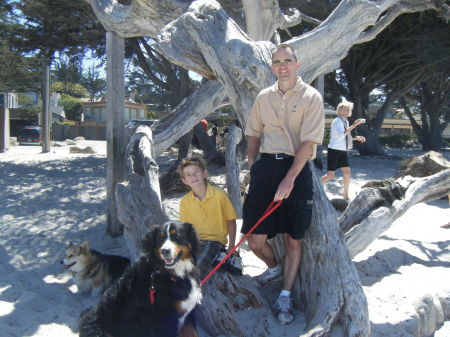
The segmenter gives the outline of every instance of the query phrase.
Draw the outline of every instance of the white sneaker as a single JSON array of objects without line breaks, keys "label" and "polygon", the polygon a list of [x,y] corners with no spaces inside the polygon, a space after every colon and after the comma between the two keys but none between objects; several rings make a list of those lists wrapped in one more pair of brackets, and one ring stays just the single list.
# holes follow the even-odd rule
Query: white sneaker
[{"label": "white sneaker", "polygon": [[288,325],[289,324],[293,321],[295,317],[293,312],[292,309],[292,300],[290,296],[279,296],[273,307],[274,312],[280,324],[284,325]]},{"label": "white sneaker", "polygon": [[265,286],[270,282],[281,277],[282,275],[282,267],[280,264],[276,267],[275,271],[271,271],[269,268],[267,269],[261,274],[255,277],[255,279],[261,287]]}]

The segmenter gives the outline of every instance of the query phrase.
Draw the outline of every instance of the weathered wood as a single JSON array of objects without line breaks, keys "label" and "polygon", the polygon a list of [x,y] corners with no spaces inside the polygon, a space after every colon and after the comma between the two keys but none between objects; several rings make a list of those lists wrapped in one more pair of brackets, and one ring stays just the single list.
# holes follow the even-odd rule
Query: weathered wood
[{"label": "weathered wood", "polygon": [[[345,232],[345,239],[352,256],[354,256],[366,248],[370,243],[391,226],[393,222],[406,212],[410,207],[417,203],[431,201],[446,196],[450,191],[450,168],[428,177],[420,178],[414,178],[407,176],[396,180],[401,184],[407,188],[403,199],[394,201],[392,205],[386,205],[375,207],[374,205],[384,199],[379,191],[370,191],[366,192],[363,190],[351,204],[340,220],[341,225],[345,228],[352,227]],[[362,211],[356,212],[352,210],[359,207]],[[370,195],[374,195],[373,201],[366,196]],[[343,224],[353,224],[353,226],[346,226]]]},{"label": "weathered wood", "polygon": [[178,140],[182,136],[193,129],[198,122],[217,108],[225,96],[220,83],[216,81],[207,81],[191,94],[188,98],[184,100],[174,109],[170,115],[165,118],[156,126],[154,139],[156,156],[158,156]]},{"label": "weathered wood", "polygon": [[108,114],[107,123],[107,195],[108,202],[107,217],[107,233],[114,237],[122,235],[122,225],[118,218],[116,212],[115,189],[116,184],[124,179],[125,171],[123,162],[126,146],[124,124],[125,124],[123,110],[124,112],[124,39],[113,32],[107,32],[106,37],[107,69],[107,110]]},{"label": "weathered wood", "polygon": [[[267,40],[271,40],[277,29],[285,29],[300,24],[303,15],[295,8],[292,8],[286,11],[292,15],[284,15],[279,6],[278,1],[268,0],[260,1],[262,0],[242,0],[248,35],[255,41]],[[254,14],[258,12],[258,16]]]},{"label": "weathered wood", "polygon": [[[213,0],[200,0],[189,3],[185,1],[133,0],[130,6],[120,5],[114,0],[86,0],[91,4],[95,13],[106,29],[113,31],[122,36],[148,36],[159,40],[158,50],[176,64],[212,79],[218,78],[226,91],[219,93],[219,87],[210,97],[214,98],[218,95],[228,95],[239,116],[242,125],[245,125],[247,115],[256,95],[260,90],[273,82],[273,77],[269,68],[271,43],[265,42],[253,43]],[[333,13],[318,27],[304,36],[287,41],[295,47],[302,64],[300,73],[304,81],[309,83],[319,75],[330,71],[344,57],[352,45],[374,37],[381,26],[385,25],[387,19],[391,21],[396,17],[406,11],[441,10],[445,15],[447,6],[431,0],[425,1],[417,0],[397,1],[385,0],[376,2],[364,1],[343,0]],[[164,135],[154,137],[158,155],[170,146],[212,110],[210,109],[204,114],[204,100],[193,95],[189,100],[189,108],[183,116],[178,117],[176,122],[165,129]],[[196,119],[188,114],[203,114]],[[317,53],[317,50],[327,50],[327,53]],[[265,6],[271,6],[270,1],[266,0]]]},{"label": "weathered wood", "polygon": [[419,177],[426,177],[444,170],[450,168],[450,163],[441,153],[434,151],[429,151],[422,155],[413,157],[409,159],[402,162],[401,166],[400,171],[396,176],[398,178],[406,176]]},{"label": "weathered wood", "polygon": [[229,336],[242,337],[249,336],[249,332],[242,328],[242,326],[236,315],[237,312],[247,310],[250,308],[260,308],[269,312],[270,309],[266,301],[262,298],[257,289],[253,286],[252,282],[248,276],[235,277],[227,273],[222,273],[218,272],[210,279],[205,283],[202,289],[203,298],[202,303],[198,312],[198,320],[210,336]]},{"label": "weathered wood", "polygon": [[141,251],[140,240],[151,230],[152,226],[159,225],[168,219],[162,207],[159,183],[159,169],[155,159],[155,153],[151,130],[146,126],[139,126],[131,139],[126,152],[126,181],[116,184],[116,194],[117,216],[124,225],[124,236],[129,249],[132,261],[136,261]]},{"label": "weathered wood", "polygon": [[241,199],[240,176],[240,165],[237,159],[236,147],[240,142],[242,138],[242,130],[238,127],[233,125],[229,127],[228,137],[226,143],[226,153],[225,157],[226,167],[226,177],[227,191],[231,201],[235,208],[237,212],[238,218],[242,218],[242,204]]}]

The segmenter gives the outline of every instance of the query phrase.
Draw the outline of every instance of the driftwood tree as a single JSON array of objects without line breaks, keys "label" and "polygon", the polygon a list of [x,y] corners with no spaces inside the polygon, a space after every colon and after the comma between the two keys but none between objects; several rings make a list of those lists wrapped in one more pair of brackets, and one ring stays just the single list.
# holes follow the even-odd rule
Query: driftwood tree
[{"label": "driftwood tree", "polygon": [[[115,0],[89,0],[96,14],[106,29],[125,37],[138,36],[149,36],[157,40],[157,50],[178,66],[197,72],[209,80],[178,106],[169,119],[162,123],[153,140],[148,131],[139,130],[130,143],[127,153],[127,181],[116,188],[119,216],[126,227],[126,236],[134,256],[139,252],[138,239],[148,231],[150,226],[166,219],[160,201],[159,185],[156,180],[157,169],[153,159],[192,128],[227,96],[238,113],[241,125],[245,125],[247,114],[258,92],[263,88],[273,83],[274,79],[269,67],[271,50],[274,46],[269,40],[277,30],[296,24],[302,17],[298,11],[291,11],[292,15],[284,15],[275,0],[261,0],[257,3],[264,16],[254,12],[251,0],[243,0],[248,35],[227,14],[218,3],[212,0],[185,1],[177,0],[133,0],[130,5],[121,5]],[[369,322],[366,300],[343,235],[339,228],[336,214],[326,197],[316,173],[314,179],[315,192],[314,199],[313,222],[305,240],[303,262],[295,288],[297,306],[306,308],[307,328],[298,334],[304,336],[327,336],[338,330],[344,336],[369,336]],[[325,73],[344,57],[352,45],[372,39],[401,13],[432,9],[449,13],[444,1],[402,0],[359,1],[343,0],[324,22],[311,32],[287,41],[296,49],[302,64],[300,74],[306,82],[310,82],[319,75]],[[250,302],[267,310],[267,305],[245,279],[219,275],[204,287],[206,301],[201,313],[206,330],[212,335],[246,335],[233,313]],[[283,252],[282,242],[272,242],[280,257]],[[236,293],[245,296],[245,301],[239,296],[229,296]],[[214,291],[214,300],[208,295]]]}]

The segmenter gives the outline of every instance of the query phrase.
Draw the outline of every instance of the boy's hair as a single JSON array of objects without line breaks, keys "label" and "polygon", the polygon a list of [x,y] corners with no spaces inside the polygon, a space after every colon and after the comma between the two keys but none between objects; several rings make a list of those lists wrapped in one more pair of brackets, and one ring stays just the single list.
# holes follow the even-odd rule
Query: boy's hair
[{"label": "boy's hair", "polygon": [[289,49],[292,53],[295,60],[296,62],[297,60],[297,58],[295,50],[290,44],[284,43],[282,43],[278,45],[272,50],[271,57],[273,61],[274,54],[279,50],[282,49]]},{"label": "boy's hair", "polygon": [[349,108],[350,110],[350,116],[354,105],[352,102],[344,101],[346,102],[342,102],[337,106],[336,113],[339,117],[340,115],[341,117],[342,111],[344,108]]},{"label": "boy's hair", "polygon": [[[204,161],[200,158],[187,158],[183,160],[182,160],[177,169],[177,171],[181,178],[184,178],[183,170],[188,166],[193,165],[199,167],[199,169],[203,171],[206,170],[206,165]],[[206,179],[205,178],[205,183],[207,183]]]}]

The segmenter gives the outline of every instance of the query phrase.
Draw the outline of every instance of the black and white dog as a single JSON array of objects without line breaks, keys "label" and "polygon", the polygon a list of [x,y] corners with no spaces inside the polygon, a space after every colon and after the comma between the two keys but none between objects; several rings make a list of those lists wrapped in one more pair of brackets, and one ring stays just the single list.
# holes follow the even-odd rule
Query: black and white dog
[{"label": "black and white dog", "polygon": [[194,324],[193,309],[201,302],[202,296],[198,278],[199,274],[195,263],[198,246],[198,239],[192,224],[169,221],[149,232],[142,242],[143,254],[138,261],[119,279],[118,283],[104,294],[97,306],[90,309],[82,315],[80,323],[80,337],[100,337],[104,336],[123,337],[177,337],[183,327],[189,327]]}]

